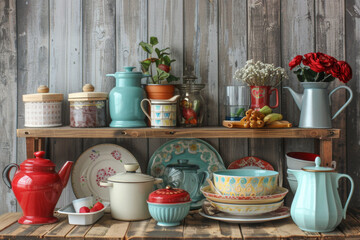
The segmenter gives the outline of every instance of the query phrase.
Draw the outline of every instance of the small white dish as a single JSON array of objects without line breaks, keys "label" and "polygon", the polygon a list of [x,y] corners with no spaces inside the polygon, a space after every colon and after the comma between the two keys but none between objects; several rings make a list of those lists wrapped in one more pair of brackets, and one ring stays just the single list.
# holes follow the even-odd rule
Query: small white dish
[{"label": "small white dish", "polygon": [[80,209],[80,208],[85,206],[89,208],[94,204],[94,198],[92,196],[88,196],[90,197],[81,198],[73,200],[72,203],[76,213],[79,213]]},{"label": "small white dish", "polygon": [[70,204],[58,210],[58,213],[64,214],[68,214],[68,218],[69,224],[78,225],[90,225],[94,223],[98,220],[104,215],[105,211],[105,209],[109,206],[109,202],[103,202],[104,208],[96,212],[84,213],[76,213],[74,208],[72,204]]}]

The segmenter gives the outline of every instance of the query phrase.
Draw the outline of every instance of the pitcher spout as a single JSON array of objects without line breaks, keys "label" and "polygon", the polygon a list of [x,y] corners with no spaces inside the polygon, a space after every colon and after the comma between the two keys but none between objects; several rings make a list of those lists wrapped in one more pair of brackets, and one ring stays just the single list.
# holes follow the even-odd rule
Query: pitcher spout
[{"label": "pitcher spout", "polygon": [[63,188],[65,188],[67,184],[71,171],[71,166],[72,168],[73,162],[71,161],[67,161],[60,170],[58,174],[61,180]]},{"label": "pitcher spout", "polygon": [[284,89],[288,89],[290,92],[293,98],[299,109],[300,111],[302,107],[301,108],[302,104],[303,94],[297,93],[291,88],[289,87],[283,87]]}]

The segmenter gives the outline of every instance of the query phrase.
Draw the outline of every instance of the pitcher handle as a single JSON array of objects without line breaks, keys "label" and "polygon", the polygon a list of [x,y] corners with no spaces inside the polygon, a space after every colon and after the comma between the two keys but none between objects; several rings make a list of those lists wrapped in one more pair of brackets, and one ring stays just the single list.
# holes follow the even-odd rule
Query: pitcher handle
[{"label": "pitcher handle", "polygon": [[346,89],[349,93],[350,94],[349,98],[343,106],[336,112],[332,118],[332,120],[336,118],[345,108],[351,101],[353,97],[353,93],[351,89],[349,87],[345,86],[340,86],[336,88],[331,91],[329,95],[329,102],[331,107],[331,95],[336,91],[342,88]]},{"label": "pitcher handle", "polygon": [[17,172],[19,168],[19,165],[15,164],[16,163],[12,163],[8,165],[7,165],[3,171],[2,173],[2,177],[4,182],[10,190],[12,187],[10,177],[10,172],[13,167],[17,168],[16,169]]},{"label": "pitcher handle", "polygon": [[272,92],[276,91],[275,92],[276,98],[276,104],[273,106],[268,106],[271,108],[277,108],[279,105],[279,98],[278,89],[276,88],[272,88],[269,92],[269,97],[271,96]]},{"label": "pitcher handle", "polygon": [[145,98],[141,101],[141,108],[144,113],[150,121],[152,121],[150,116],[149,115],[146,111],[143,105],[143,104],[145,101],[149,103],[150,107],[151,105],[151,101],[149,99]]},{"label": "pitcher handle", "polygon": [[338,174],[337,177],[336,181],[337,183],[337,188],[338,186],[338,182],[340,178],[345,177],[349,179],[351,184],[351,189],[346,202],[343,210],[343,218],[346,219],[346,213],[348,206],[349,203],[352,196],[353,192],[354,183],[353,180],[349,175],[345,174]]}]

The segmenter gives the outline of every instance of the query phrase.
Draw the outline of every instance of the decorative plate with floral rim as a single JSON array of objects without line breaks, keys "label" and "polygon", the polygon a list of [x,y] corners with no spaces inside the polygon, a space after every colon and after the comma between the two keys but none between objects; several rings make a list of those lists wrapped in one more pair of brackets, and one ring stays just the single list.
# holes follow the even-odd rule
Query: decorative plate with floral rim
[{"label": "decorative plate with floral rim", "polygon": [[256,157],[248,156],[250,157],[245,157],[237,160],[231,163],[228,167],[228,169],[236,169],[243,168],[258,169],[270,170],[274,171],[274,170],[273,166],[269,163]]},{"label": "decorative plate with floral rim", "polygon": [[[226,169],[222,159],[218,152],[214,149],[211,145],[204,141],[199,139],[175,139],[165,143],[155,151],[151,158],[148,166],[147,173],[152,176],[159,178],[163,178],[165,169],[167,165],[172,164],[176,164],[178,159],[188,159],[190,164],[194,164],[199,166],[199,171],[205,171],[209,173],[212,179],[212,173],[218,170],[222,170]],[[158,184],[157,188],[161,188],[165,187],[164,184]]]},{"label": "decorative plate with floral rim", "polygon": [[[138,163],[136,159],[129,151],[122,147],[114,144],[99,144],[88,149],[84,152],[81,155],[76,161],[73,168],[71,181],[74,193],[77,198],[92,196],[95,198],[95,202],[100,200],[106,202],[110,201],[109,192],[108,188],[100,186],[100,182],[115,174],[125,171],[124,166],[125,163]],[[136,171],[141,172],[140,168]]]},{"label": "decorative plate with floral rim", "polygon": [[208,215],[203,211],[205,210],[200,210],[198,213],[204,217],[209,218],[215,220],[231,223],[257,223],[271,221],[282,219],[289,217],[290,217],[290,208],[284,206],[272,212],[259,215],[251,216],[238,216],[220,212],[213,215]]}]

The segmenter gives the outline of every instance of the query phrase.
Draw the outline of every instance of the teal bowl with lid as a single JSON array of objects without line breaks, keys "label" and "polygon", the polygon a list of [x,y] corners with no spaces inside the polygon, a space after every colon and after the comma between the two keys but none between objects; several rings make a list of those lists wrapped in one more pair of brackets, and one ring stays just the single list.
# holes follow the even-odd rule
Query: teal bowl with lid
[{"label": "teal bowl with lid", "polygon": [[157,222],[157,225],[167,227],[180,225],[182,220],[188,215],[190,208],[191,201],[189,193],[182,189],[174,188],[168,186],[164,189],[159,189],[151,193],[147,201],[150,214]]},{"label": "teal bowl with lid", "polygon": [[265,170],[251,169],[231,169],[229,170],[225,170],[217,171],[213,173],[214,178],[213,179],[215,187],[225,196],[261,196],[270,195],[274,193],[278,185],[278,176],[280,174],[276,171]]}]

